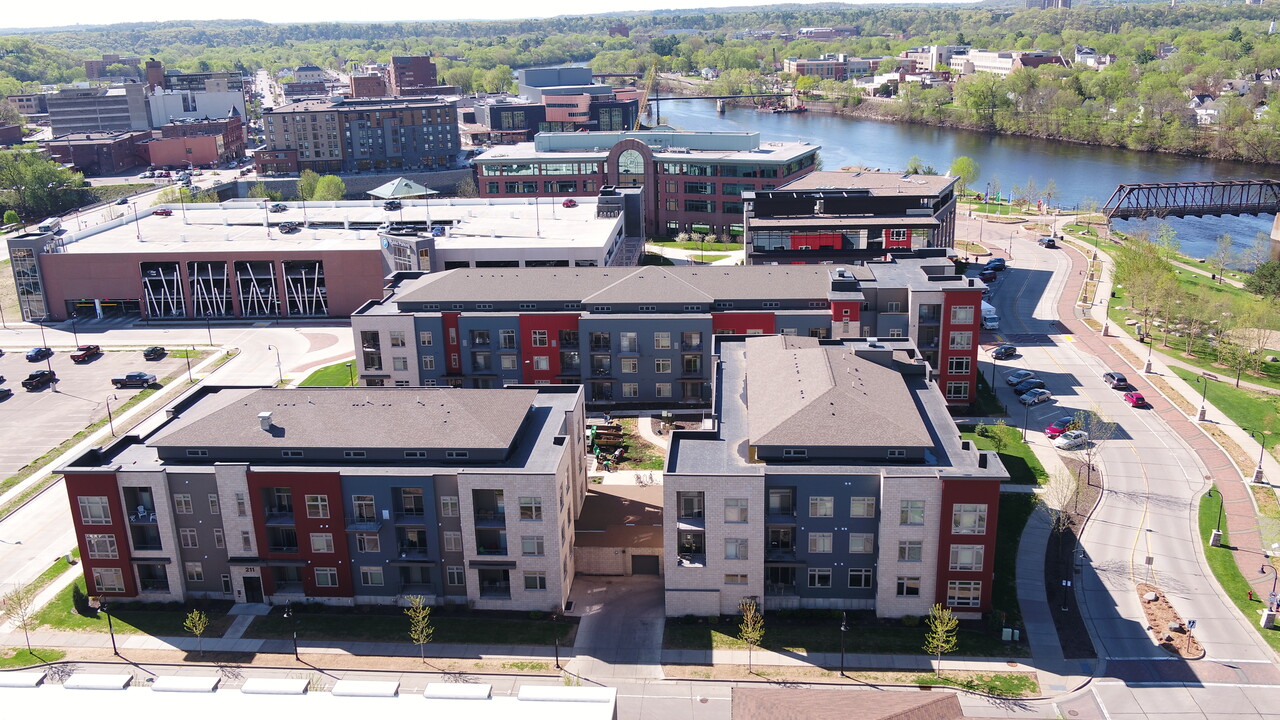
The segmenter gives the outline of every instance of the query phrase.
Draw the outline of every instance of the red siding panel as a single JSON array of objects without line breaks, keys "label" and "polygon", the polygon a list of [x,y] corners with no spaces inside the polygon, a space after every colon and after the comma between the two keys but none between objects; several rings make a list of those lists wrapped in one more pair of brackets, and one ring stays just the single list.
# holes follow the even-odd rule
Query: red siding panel
[{"label": "red siding panel", "polygon": [[[980,607],[953,608],[958,611],[969,612],[988,612],[991,607],[992,589],[996,548],[1000,495],[1000,480],[944,479],[941,500],[943,511],[940,518],[938,564],[936,595],[938,602],[946,604],[949,580],[982,582]],[[952,512],[955,504],[987,504],[986,534],[953,534],[952,529]],[[950,571],[950,548],[952,544],[981,545],[985,548],[982,571]]]},{"label": "red siding panel", "polygon": [[712,313],[712,324],[713,332],[717,334],[748,334],[755,332],[766,334],[776,333],[774,313]]},{"label": "red siding panel", "polygon": [[[247,477],[251,503],[254,507],[255,529],[259,545],[259,555],[268,561],[275,560],[305,561],[301,575],[305,595],[315,597],[353,597],[354,589],[345,530],[345,508],[340,473],[286,473],[250,472]],[[298,553],[271,552],[265,522],[265,492],[271,488],[289,488],[292,496],[294,524],[298,545]],[[307,518],[305,495],[322,495],[328,498],[329,518]],[[312,533],[327,533],[333,535],[334,553],[314,553],[309,539]],[[317,587],[315,573],[316,567],[334,567],[337,571],[337,587]],[[271,594],[275,592],[273,575],[269,572],[263,572],[264,593]]]},{"label": "red siding panel", "polygon": [[[521,356],[522,361],[522,382],[528,384],[540,381],[555,383],[557,376],[561,374],[559,336],[561,330],[578,330],[580,316],[572,313],[561,314],[521,314],[520,319],[520,342],[523,349]],[[546,332],[546,346],[533,346],[534,330]],[[546,370],[535,369],[533,360],[534,356],[548,356],[548,366]]]},{"label": "red siding panel", "polygon": [[[136,579],[131,564],[130,539],[127,513],[122,506],[115,474],[72,474],[63,475],[69,499],[77,543],[81,554],[86,589],[89,595],[100,594],[117,597],[132,597],[138,594]],[[78,499],[82,496],[106,496],[108,503],[111,523],[103,525],[87,525],[82,522]],[[115,534],[119,558],[114,559],[90,559],[85,534]],[[117,568],[123,575],[124,593],[100,593],[93,583],[93,571],[100,568]]]},{"label": "red siding panel", "polygon": [[[938,366],[938,386],[945,394],[948,381],[964,381],[969,383],[969,392],[966,399],[948,399],[948,404],[967,404],[973,402],[976,397],[977,374],[979,370],[978,360],[981,308],[981,288],[964,288],[945,291],[941,308],[941,325],[939,341]],[[950,350],[950,333],[954,331],[968,331],[972,333],[972,340],[970,348],[966,350]],[[951,321],[951,308],[957,306],[973,306],[973,319],[971,323],[959,324]],[[954,375],[949,372],[949,359],[955,357],[969,357],[970,372],[966,375]]]}]

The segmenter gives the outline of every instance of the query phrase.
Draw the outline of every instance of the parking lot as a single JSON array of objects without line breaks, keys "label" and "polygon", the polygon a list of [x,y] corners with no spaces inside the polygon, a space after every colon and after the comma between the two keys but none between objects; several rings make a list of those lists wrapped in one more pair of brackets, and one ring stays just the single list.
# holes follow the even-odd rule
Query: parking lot
[{"label": "parking lot", "polygon": [[134,370],[147,371],[163,381],[166,376],[185,371],[186,359],[166,356],[160,361],[143,361],[141,349],[107,351],[88,362],[80,364],[73,363],[67,350],[58,351],[49,361],[58,378],[56,385],[33,391],[24,390],[20,383],[31,372],[48,368],[46,361],[28,362],[24,356],[27,348],[7,348],[0,360],[0,376],[6,377],[3,386],[13,390],[13,396],[0,402],[0,435],[4,440],[0,445],[0,477],[11,475],[86,426],[107,417],[107,401],[109,397],[113,412],[141,390],[134,388],[116,390],[111,383],[111,378]]}]

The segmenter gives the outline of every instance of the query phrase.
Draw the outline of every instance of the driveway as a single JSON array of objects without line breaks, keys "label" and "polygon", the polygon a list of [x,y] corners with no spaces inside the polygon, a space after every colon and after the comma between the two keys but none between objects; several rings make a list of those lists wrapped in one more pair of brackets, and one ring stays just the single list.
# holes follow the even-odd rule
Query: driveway
[{"label": "driveway", "polygon": [[661,576],[638,575],[629,577],[577,576],[571,595],[575,614],[581,617],[574,648],[576,657],[568,669],[585,679],[610,684],[617,678],[662,678],[660,660],[665,617],[663,585]]}]

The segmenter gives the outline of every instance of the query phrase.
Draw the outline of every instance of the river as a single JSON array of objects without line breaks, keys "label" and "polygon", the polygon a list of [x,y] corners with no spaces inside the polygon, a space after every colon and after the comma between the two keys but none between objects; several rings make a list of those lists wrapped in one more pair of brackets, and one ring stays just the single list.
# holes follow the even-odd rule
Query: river
[{"label": "river", "polygon": [[[913,154],[925,163],[945,173],[956,156],[969,156],[980,165],[981,176],[974,189],[985,187],[987,182],[996,179],[1006,197],[1014,185],[1033,179],[1041,189],[1052,178],[1058,189],[1057,202],[1068,209],[1092,199],[1103,205],[1119,184],[1280,177],[1276,167],[1084,145],[915,124],[886,122],[815,113],[793,114],[766,114],[747,108],[731,108],[719,116],[713,100],[660,101],[662,121],[679,129],[758,131],[764,141],[806,141],[822,146],[821,157],[825,170],[857,165],[888,170],[904,168]],[[1164,221],[1116,221],[1112,227],[1130,233],[1147,228],[1153,236],[1159,222],[1166,222],[1175,230],[1183,253],[1202,258],[1214,253],[1219,235],[1230,234],[1238,251],[1248,250],[1258,232],[1269,233],[1274,215],[1212,218],[1175,218]]]}]

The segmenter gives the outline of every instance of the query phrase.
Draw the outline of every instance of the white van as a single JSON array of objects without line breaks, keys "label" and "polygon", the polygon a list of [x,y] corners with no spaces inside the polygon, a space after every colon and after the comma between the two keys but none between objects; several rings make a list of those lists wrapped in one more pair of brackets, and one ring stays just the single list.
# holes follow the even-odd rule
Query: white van
[{"label": "white van", "polygon": [[53,218],[48,218],[38,225],[38,231],[44,233],[57,233],[61,228],[61,222],[60,218],[55,217]]}]

